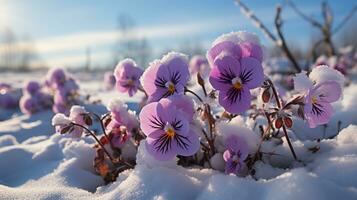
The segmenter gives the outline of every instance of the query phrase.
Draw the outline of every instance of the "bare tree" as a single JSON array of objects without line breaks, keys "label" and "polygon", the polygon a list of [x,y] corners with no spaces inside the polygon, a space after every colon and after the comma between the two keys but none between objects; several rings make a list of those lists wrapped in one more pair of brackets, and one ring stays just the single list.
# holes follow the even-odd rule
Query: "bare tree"
[{"label": "bare tree", "polygon": [[286,0],[286,1],[295,12],[303,19],[311,24],[311,25],[319,30],[323,38],[315,42],[312,48],[312,54],[315,59],[317,56],[315,50],[317,50],[319,46],[323,44],[325,45],[327,50],[327,54],[330,56],[335,55],[337,54],[334,43],[332,38],[334,34],[336,34],[353,16],[357,9],[356,5],[353,6],[351,10],[335,28],[333,28],[333,12],[331,8],[325,0],[321,4],[321,11],[323,18],[323,22],[320,22],[304,13],[290,0]]},{"label": "bare tree", "polygon": [[282,50],[291,63],[294,71],[296,72],[300,72],[301,68],[289,48],[287,44],[284,36],[281,29],[282,29],[283,21],[281,17],[281,14],[282,10],[281,6],[277,6],[276,11],[275,19],[274,22],[277,35],[273,34],[257,17],[245,4],[240,1],[242,0],[236,0],[237,5],[241,8],[242,13],[246,15],[255,25],[258,28],[264,33],[267,38],[271,40],[274,44]]}]

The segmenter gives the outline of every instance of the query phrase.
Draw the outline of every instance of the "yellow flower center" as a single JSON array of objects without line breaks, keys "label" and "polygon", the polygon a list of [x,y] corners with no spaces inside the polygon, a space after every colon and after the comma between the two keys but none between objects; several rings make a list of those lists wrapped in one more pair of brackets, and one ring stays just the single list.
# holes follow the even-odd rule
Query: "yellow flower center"
[{"label": "yellow flower center", "polygon": [[175,132],[171,127],[170,130],[169,128],[166,132],[166,135],[171,138],[173,138],[174,137],[176,133]]},{"label": "yellow flower center", "polygon": [[168,123],[166,124],[164,129],[167,136],[171,139],[175,136],[176,133],[173,127]]},{"label": "yellow flower center", "polygon": [[131,79],[128,79],[127,81],[127,85],[133,85],[134,83],[135,82]]},{"label": "yellow flower center", "polygon": [[313,96],[312,99],[311,99],[313,104],[315,104],[319,101],[318,100],[316,96]]},{"label": "yellow flower center", "polygon": [[175,85],[171,82],[167,82],[165,85],[170,93],[173,94],[175,91]]},{"label": "yellow flower center", "polygon": [[232,80],[232,85],[234,88],[239,90],[242,89],[243,85],[242,86],[241,79],[237,77]]}]

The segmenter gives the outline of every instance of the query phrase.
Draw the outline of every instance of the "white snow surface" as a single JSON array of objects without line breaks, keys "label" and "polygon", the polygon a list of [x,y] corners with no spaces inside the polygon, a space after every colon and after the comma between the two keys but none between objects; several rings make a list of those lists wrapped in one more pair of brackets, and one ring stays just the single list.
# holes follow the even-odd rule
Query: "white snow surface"
[{"label": "white snow surface", "polygon": [[[155,160],[147,153],[143,141],[139,147],[137,157],[137,164],[134,169],[123,171],[115,182],[105,185],[100,176],[95,173],[92,164],[95,153],[93,148],[94,140],[88,137],[76,139],[54,133],[54,129],[51,125],[51,119],[54,114],[50,111],[44,111],[31,116],[23,115],[17,112],[8,120],[0,121],[0,199],[124,199],[153,199],[157,200],[172,199],[197,199],[201,200],[218,199],[290,199],[294,200],[309,199],[357,199],[357,125],[357,91],[357,83],[353,82],[344,89],[344,98],[339,102],[333,104],[336,113],[326,127],[321,126],[310,130],[303,121],[294,120],[294,126],[289,133],[292,137],[292,142],[302,163],[293,162],[289,149],[284,140],[284,145],[276,145],[280,141],[272,141],[262,146],[262,151],[280,153],[266,158],[270,163],[257,162],[254,167],[256,171],[255,177],[241,177],[223,174],[223,170],[221,153],[217,153],[211,160],[216,170],[196,167],[190,168],[184,168],[176,165],[176,159],[165,162],[159,162]],[[256,131],[253,127],[265,121],[258,118],[254,123],[242,117],[237,117],[227,126],[223,128],[228,130],[241,126],[247,127],[240,129],[243,134],[249,135],[252,144],[256,143]],[[122,101],[127,102],[128,98],[113,91],[106,91],[98,90],[99,81],[87,82],[81,85],[105,103],[115,97],[120,97]],[[87,111],[100,110],[100,115],[106,110],[104,106],[85,107]],[[325,138],[338,134],[337,121],[341,121],[339,135],[331,139],[323,139],[319,142],[310,139]],[[320,150],[313,154],[308,148],[319,146]],[[140,96],[129,100],[137,103]]]}]

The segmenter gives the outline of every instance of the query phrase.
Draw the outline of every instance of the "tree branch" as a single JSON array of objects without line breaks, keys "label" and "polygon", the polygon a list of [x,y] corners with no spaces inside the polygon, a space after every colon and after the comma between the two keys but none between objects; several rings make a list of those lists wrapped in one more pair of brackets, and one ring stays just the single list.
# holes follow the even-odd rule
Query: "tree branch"
[{"label": "tree branch", "polygon": [[291,62],[296,72],[301,72],[301,69],[299,65],[294,57],[290,51],[286,43],[286,41],[283,34],[281,30],[282,25],[281,12],[282,8],[279,6],[277,6],[276,13],[275,22],[275,27],[280,40],[280,46],[283,50],[286,55]]}]

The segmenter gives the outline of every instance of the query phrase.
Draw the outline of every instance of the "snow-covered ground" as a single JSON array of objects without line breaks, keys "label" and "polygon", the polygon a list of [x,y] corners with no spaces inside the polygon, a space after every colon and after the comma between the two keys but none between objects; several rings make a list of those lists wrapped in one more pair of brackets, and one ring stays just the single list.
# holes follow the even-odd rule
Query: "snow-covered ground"
[{"label": "snow-covered ground", "polygon": [[[225,174],[216,170],[195,168],[185,168],[176,165],[174,161],[163,163],[151,160],[142,144],[139,147],[135,169],[123,171],[114,183],[105,185],[101,177],[97,175],[93,168],[92,164],[95,151],[92,147],[95,141],[91,138],[74,139],[62,135],[54,134],[54,129],[51,125],[52,111],[44,111],[31,116],[23,115],[18,111],[1,111],[0,116],[12,116],[4,121],[0,121],[0,199],[155,199],[159,200],[166,199],[282,199],[357,199],[357,81],[352,83],[344,89],[344,98],[333,105],[336,112],[327,126],[310,129],[302,122],[296,121],[292,129],[300,140],[294,139],[293,144],[298,154],[304,157],[305,165],[298,163],[290,170],[283,166],[274,168],[265,163],[256,163],[256,176],[257,180],[252,177],[243,178]],[[130,98],[115,91],[106,91],[97,75],[94,81],[91,75],[82,75],[79,83],[83,92],[91,95],[93,99],[100,99],[105,105],[111,98],[118,97],[128,103],[131,109],[137,109],[136,104],[141,96]],[[14,74],[8,73],[3,76],[6,82],[16,83],[20,87],[23,80],[34,79],[40,80],[44,73],[22,74]],[[281,150],[283,159],[292,159],[285,143]],[[99,113],[105,113],[105,107],[101,105],[87,107]],[[326,138],[338,134],[334,139],[324,139],[319,142],[306,139]],[[317,146],[321,149],[317,153],[312,153],[306,149]],[[341,121],[339,134],[337,122]],[[270,146],[262,147],[268,150]],[[272,162],[277,159],[272,156]]]}]

